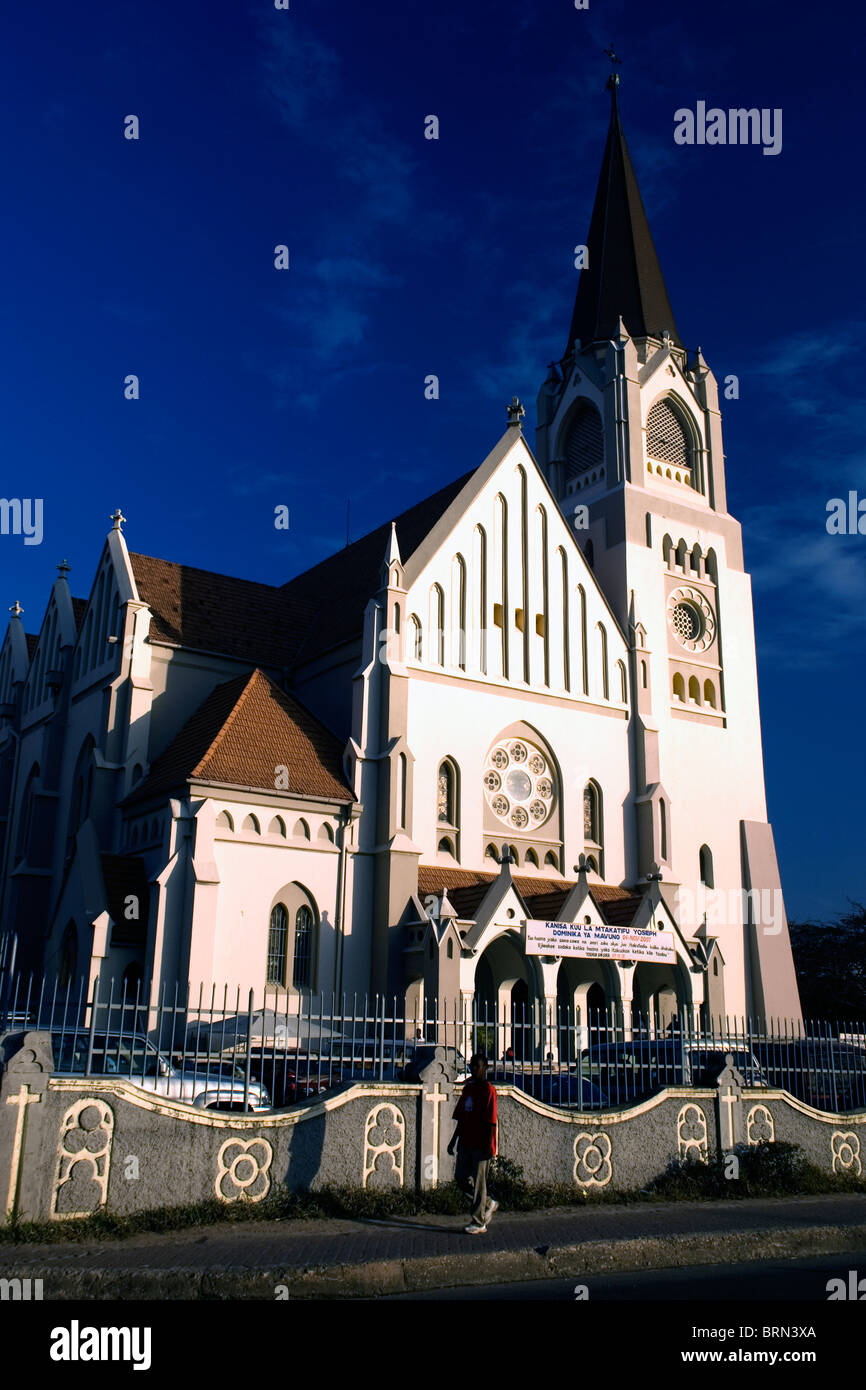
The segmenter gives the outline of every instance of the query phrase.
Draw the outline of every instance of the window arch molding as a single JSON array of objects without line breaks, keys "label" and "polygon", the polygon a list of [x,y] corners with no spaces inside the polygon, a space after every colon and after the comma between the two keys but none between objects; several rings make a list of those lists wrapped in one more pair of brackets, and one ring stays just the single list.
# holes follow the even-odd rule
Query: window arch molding
[{"label": "window arch molding", "polygon": [[301,883],[293,882],[286,885],[273,897],[267,920],[266,987],[288,995],[315,992],[317,982],[320,917],[314,897]]}]

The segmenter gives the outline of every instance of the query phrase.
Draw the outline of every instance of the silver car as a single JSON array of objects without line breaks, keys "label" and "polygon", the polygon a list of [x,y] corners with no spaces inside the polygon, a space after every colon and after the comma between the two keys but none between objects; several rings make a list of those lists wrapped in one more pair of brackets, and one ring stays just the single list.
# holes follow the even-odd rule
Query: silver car
[{"label": "silver car", "polygon": [[[192,1104],[199,1108],[243,1110],[245,1084],[243,1070],[224,1061],[210,1069],[198,1070],[185,1064],[178,1068],[148,1040],[138,1034],[95,1033],[89,1076],[119,1076],[152,1093]],[[56,1073],[67,1075],[85,1075],[90,1042],[89,1030],[52,1035]],[[249,1085],[249,1109],[257,1111],[272,1109],[268,1091],[261,1083],[251,1079]]]}]

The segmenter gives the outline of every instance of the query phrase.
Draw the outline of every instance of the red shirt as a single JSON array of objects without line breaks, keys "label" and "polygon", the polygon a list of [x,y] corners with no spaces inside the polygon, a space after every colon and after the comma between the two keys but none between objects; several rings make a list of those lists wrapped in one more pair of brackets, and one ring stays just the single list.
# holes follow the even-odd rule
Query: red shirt
[{"label": "red shirt", "polygon": [[[452,1116],[460,1122],[459,1142],[469,1148],[486,1149],[489,1138],[489,1126],[497,1124],[497,1094],[492,1084],[486,1081],[468,1081],[464,1086],[461,1097]],[[492,1138],[492,1153],[496,1154],[496,1131],[494,1127]]]}]

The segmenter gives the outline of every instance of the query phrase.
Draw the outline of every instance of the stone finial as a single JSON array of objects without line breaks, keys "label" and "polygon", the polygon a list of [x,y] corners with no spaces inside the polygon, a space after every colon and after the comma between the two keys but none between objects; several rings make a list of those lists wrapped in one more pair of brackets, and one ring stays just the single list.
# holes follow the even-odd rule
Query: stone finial
[{"label": "stone finial", "polygon": [[13,619],[19,619],[24,611],[17,599],[14,604],[8,609]]},{"label": "stone finial", "polygon": [[522,430],[522,421],[525,416],[525,409],[516,394],[512,399],[512,402],[507,406],[508,424]]},{"label": "stone finial", "polygon": [[59,577],[65,579],[71,568],[66,559],[64,559],[57,564],[58,575]]},{"label": "stone finial", "polygon": [[118,507],[111,517],[113,524],[113,530],[118,531],[122,531],[122,525],[127,519],[122,513],[121,509]]}]

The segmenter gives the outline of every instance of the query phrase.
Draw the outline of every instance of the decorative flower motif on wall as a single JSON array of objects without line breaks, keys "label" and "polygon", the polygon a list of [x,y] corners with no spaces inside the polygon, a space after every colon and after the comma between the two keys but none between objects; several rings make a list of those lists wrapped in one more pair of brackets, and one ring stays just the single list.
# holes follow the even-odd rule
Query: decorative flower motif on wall
[{"label": "decorative flower motif on wall", "polygon": [[681,1160],[696,1159],[705,1163],[708,1157],[707,1122],[703,1109],[698,1104],[690,1103],[683,1106],[678,1115],[677,1128],[679,1155]]},{"label": "decorative flower motif on wall", "polygon": [[762,1142],[771,1143],[775,1141],[775,1128],[772,1114],[766,1106],[758,1104],[753,1106],[748,1112],[746,1123],[748,1145],[756,1146]]},{"label": "decorative flower motif on wall", "polygon": [[366,1188],[371,1177],[375,1177],[375,1185],[404,1185],[405,1145],[405,1118],[398,1106],[391,1104],[379,1104],[370,1110],[366,1119],[362,1186]]},{"label": "decorative flower motif on wall", "polygon": [[861,1151],[860,1138],[856,1133],[835,1131],[831,1139],[832,1163],[832,1173],[845,1172],[850,1172],[859,1178],[862,1174]]},{"label": "decorative flower motif on wall", "polygon": [[59,1133],[57,1169],[51,1199],[51,1213],[55,1218],[64,1219],[87,1216],[106,1204],[115,1116],[109,1105],[97,1098],[84,1097],[73,1103],[64,1114]]},{"label": "decorative flower motif on wall", "polygon": [[612,1179],[611,1140],[605,1131],[585,1131],[576,1138],[574,1144],[574,1181],[582,1185],[606,1185]]},{"label": "decorative flower motif on wall", "polygon": [[246,1141],[236,1136],[225,1141],[220,1148],[217,1158],[217,1173],[214,1186],[217,1198],[226,1203],[238,1201],[258,1202],[267,1196],[271,1186],[270,1169],[273,1158],[273,1149],[269,1141],[260,1137]]}]

